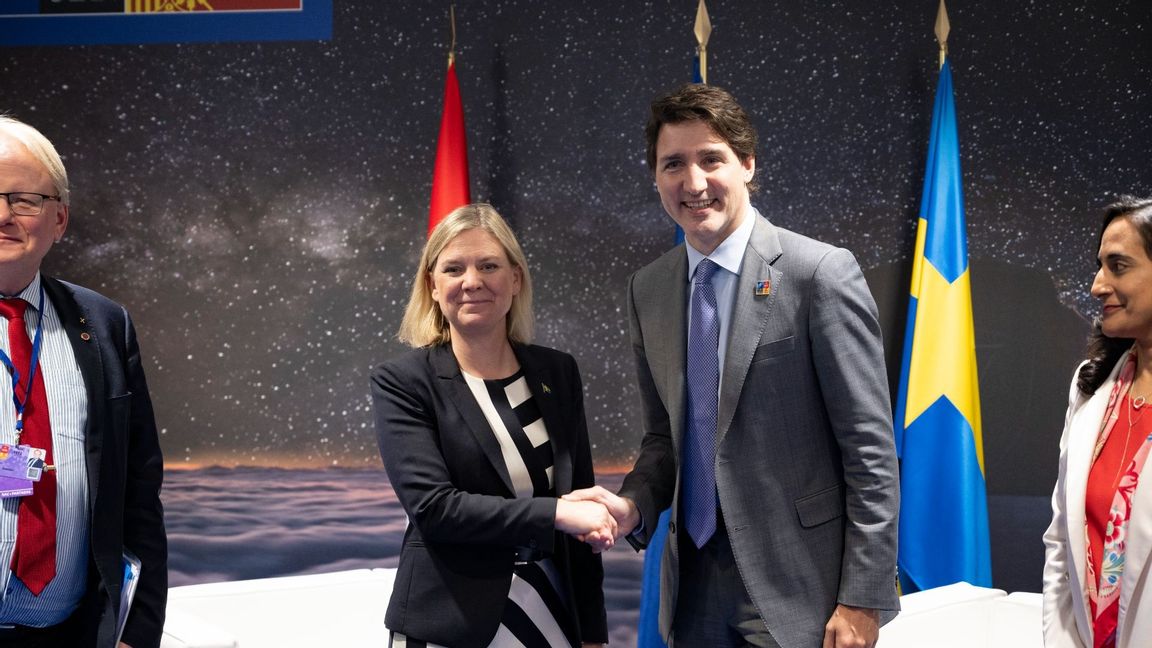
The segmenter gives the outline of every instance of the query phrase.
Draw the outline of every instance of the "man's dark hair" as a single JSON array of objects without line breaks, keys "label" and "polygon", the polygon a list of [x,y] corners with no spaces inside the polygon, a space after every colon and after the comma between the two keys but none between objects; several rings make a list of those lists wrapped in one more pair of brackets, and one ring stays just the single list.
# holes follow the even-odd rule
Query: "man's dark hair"
[{"label": "man's dark hair", "polygon": [[[732,149],[742,163],[755,156],[757,133],[745,112],[731,94],[719,87],[702,84],[684,84],[652,101],[645,131],[647,143],[647,162],[652,173],[656,172],[656,144],[660,129],[665,124],[675,124],[693,121],[701,121],[706,125]],[[754,176],[747,186],[750,191],[758,189]]]}]

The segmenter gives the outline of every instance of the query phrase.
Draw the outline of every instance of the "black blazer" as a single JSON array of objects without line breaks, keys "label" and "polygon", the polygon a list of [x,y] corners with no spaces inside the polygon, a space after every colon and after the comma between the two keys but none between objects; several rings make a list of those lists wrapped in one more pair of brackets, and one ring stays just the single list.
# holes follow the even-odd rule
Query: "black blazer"
[{"label": "black blazer", "polygon": [[[498,629],[513,573],[514,552],[520,546],[550,552],[568,587],[567,598],[574,603],[574,643],[608,641],[602,589],[603,572],[601,560],[589,547],[555,530],[555,500],[551,498],[516,498],[496,438],[466,383],[449,344],[413,350],[378,367],[372,376],[375,422],[381,455],[391,483],[409,519],[385,624],[389,629],[415,638],[455,648],[486,647]],[[583,405],[582,385],[576,363],[570,355],[540,346],[512,345],[551,438],[554,454],[554,484],[558,495],[595,484]]]},{"label": "black blazer", "polygon": [[89,484],[90,560],[89,593],[85,609],[94,647],[114,648],[123,573],[122,556],[126,548],[142,560],[142,572],[122,640],[136,648],[158,648],[164,624],[167,589],[167,546],[160,495],[163,462],[149,394],[142,367],[134,328],[125,308],[90,290],[42,275],[44,290],[57,312],[72,348],[87,391],[88,415],[85,433],[87,479]]}]

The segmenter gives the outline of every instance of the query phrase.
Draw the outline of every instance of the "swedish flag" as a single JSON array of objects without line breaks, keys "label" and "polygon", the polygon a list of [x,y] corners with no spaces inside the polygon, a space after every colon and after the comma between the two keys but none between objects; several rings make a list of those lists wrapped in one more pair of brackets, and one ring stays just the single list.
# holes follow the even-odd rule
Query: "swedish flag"
[{"label": "swedish flag", "polygon": [[896,442],[901,461],[901,505],[898,560],[904,593],[964,581],[980,586],[991,586],[991,565],[974,331],[956,119],[950,65],[946,58],[940,70],[917,234],[903,360],[896,412]]}]

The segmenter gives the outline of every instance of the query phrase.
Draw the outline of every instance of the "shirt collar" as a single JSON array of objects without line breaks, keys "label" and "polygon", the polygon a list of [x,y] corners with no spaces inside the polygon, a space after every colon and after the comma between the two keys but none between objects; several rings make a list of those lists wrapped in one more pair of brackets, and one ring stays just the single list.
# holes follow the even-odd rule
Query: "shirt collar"
[{"label": "shirt collar", "polygon": [[19,298],[25,300],[34,310],[40,308],[40,293],[41,275],[38,271],[31,283],[20,292],[10,298]]},{"label": "shirt collar", "polygon": [[685,245],[688,257],[688,279],[690,282],[698,264],[705,258],[709,258],[722,268],[735,275],[739,276],[746,248],[750,240],[755,221],[760,214],[749,204],[746,205],[744,222],[730,235],[709,255],[705,255],[696,249],[685,239]]}]

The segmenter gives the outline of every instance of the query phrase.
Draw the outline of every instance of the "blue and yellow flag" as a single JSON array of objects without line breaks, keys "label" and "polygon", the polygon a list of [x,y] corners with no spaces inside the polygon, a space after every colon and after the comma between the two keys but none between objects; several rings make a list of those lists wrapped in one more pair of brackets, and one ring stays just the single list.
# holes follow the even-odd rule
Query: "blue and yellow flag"
[{"label": "blue and yellow flag", "polygon": [[950,65],[946,58],[940,70],[916,241],[905,342],[895,422],[897,448],[901,459],[901,504],[898,558],[902,590],[906,593],[963,581],[980,586],[991,587],[991,565],[975,343],[959,150]]}]

